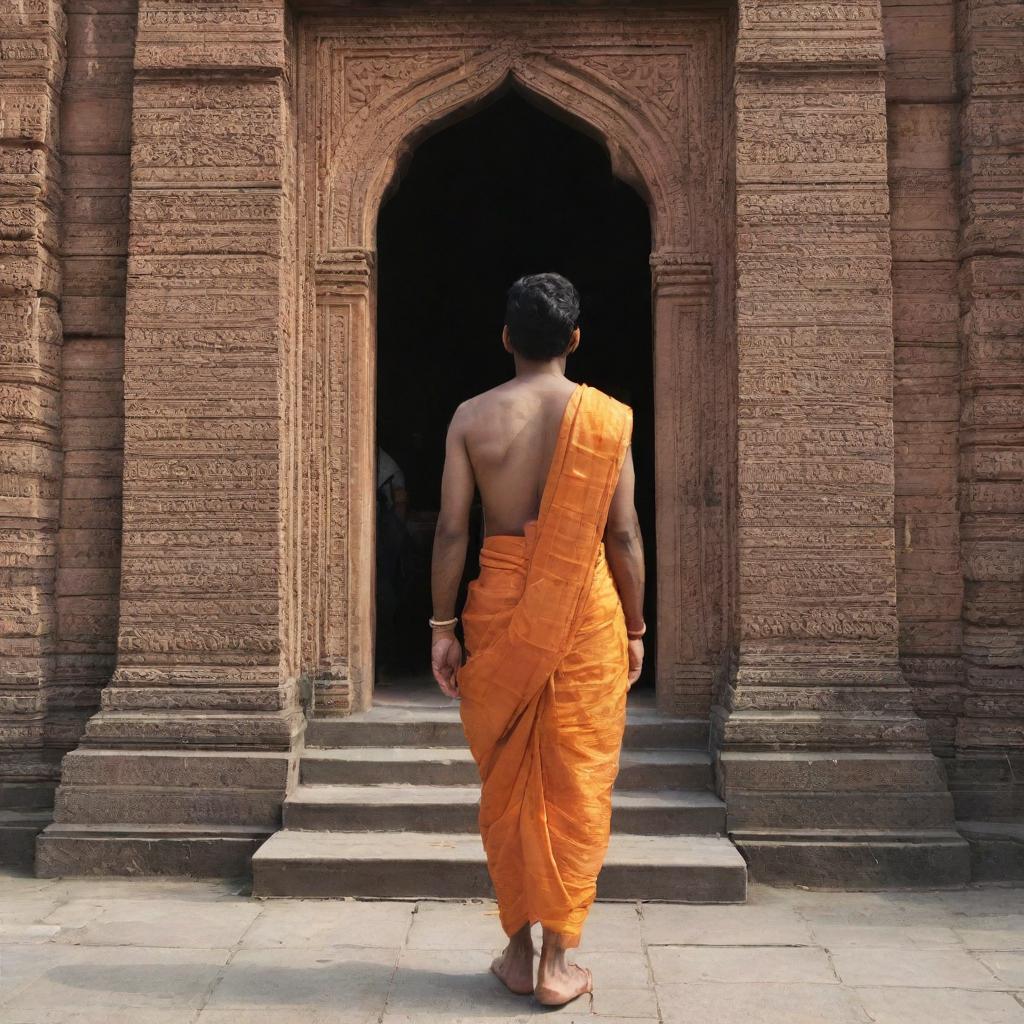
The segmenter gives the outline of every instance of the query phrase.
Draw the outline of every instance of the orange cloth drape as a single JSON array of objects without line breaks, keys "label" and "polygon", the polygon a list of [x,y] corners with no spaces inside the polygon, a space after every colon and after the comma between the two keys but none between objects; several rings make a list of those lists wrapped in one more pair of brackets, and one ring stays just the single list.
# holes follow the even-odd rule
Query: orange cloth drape
[{"label": "orange cloth drape", "polygon": [[486,537],[480,554],[481,574],[470,584],[463,619],[467,659],[458,672],[463,727],[482,779],[480,827],[503,927],[508,934],[537,921],[563,935],[566,946],[577,945],[609,840],[612,786],[618,769],[626,706],[628,654],[624,613],[607,563],[602,540],[610,503],[632,432],[631,408],[587,385],[578,385],[566,405],[537,520],[526,523],[525,536],[501,535]]}]

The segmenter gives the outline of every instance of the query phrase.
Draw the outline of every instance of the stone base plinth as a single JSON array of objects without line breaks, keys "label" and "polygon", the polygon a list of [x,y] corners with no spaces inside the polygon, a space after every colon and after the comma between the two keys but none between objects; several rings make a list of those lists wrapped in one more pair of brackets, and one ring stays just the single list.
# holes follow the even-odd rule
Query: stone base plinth
[{"label": "stone base plinth", "polygon": [[952,804],[941,762],[927,751],[825,751],[725,751],[718,755],[718,787],[727,805],[727,832],[746,857],[753,879],[769,882],[789,882],[824,888],[962,885],[970,879],[969,848],[954,826]]},{"label": "stone base plinth", "polygon": [[863,888],[920,887],[924,888],[961,887],[970,879],[970,856],[967,843],[955,830],[939,829],[908,833],[862,831],[836,832],[822,829],[793,832],[770,830],[759,832],[730,831],[730,836],[746,859],[751,879],[767,883],[800,885],[812,888],[851,890]]},{"label": "stone base plinth", "polygon": [[64,758],[62,782],[55,799],[54,820],[36,840],[36,873],[43,877],[86,874],[169,874],[198,877],[248,875],[252,853],[281,826],[281,806],[288,791],[296,782],[301,735],[289,750],[214,750],[77,748]]},{"label": "stone base plinth", "polygon": [[55,823],[42,832],[36,840],[36,876],[55,877],[80,875],[166,875],[197,877],[226,877],[245,876],[250,873],[252,853],[276,830],[243,826],[83,825],[64,825]]}]

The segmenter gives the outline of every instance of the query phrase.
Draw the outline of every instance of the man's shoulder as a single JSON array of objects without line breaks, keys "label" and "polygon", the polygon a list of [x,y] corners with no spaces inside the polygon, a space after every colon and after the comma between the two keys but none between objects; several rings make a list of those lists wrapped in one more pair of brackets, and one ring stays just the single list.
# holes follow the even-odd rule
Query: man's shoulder
[{"label": "man's shoulder", "polygon": [[453,416],[463,421],[485,413],[499,401],[498,393],[500,386],[479,393],[465,399],[458,404]]}]

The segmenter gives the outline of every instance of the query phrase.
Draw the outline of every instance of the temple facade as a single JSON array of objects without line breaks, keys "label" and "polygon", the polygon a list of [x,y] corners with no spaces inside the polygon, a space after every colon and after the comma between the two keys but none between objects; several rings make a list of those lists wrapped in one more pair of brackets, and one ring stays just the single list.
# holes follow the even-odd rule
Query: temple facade
[{"label": "temple facade", "polygon": [[0,852],[45,874],[143,872],[237,874],[279,828],[311,724],[373,708],[377,215],[418,144],[511,92],[596,139],[649,209],[657,565],[656,709],[667,718],[703,721],[727,833],[754,878],[834,885],[949,884],[1024,873],[1024,8],[1014,0],[757,0],[639,3],[444,2],[365,5],[329,0],[0,0],[0,390],[4,430],[0,528]]}]

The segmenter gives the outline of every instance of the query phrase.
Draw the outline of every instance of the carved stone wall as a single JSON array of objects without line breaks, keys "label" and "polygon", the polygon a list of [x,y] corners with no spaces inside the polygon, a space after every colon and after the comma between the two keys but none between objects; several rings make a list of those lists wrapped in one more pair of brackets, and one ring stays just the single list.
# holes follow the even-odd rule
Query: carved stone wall
[{"label": "carved stone wall", "polygon": [[546,4],[528,8],[497,3],[476,5],[472,17],[459,9],[394,7],[386,15],[353,8],[343,16],[313,16],[302,23],[300,66],[305,70],[301,114],[305,140],[302,206],[308,213],[301,244],[305,259],[303,422],[310,456],[303,475],[309,519],[303,542],[304,657],[317,676],[315,696],[318,713],[342,713],[369,704],[372,684],[374,381],[375,236],[377,211],[402,162],[424,136],[477,109],[504,88],[514,87],[543,108],[601,139],[608,148],[614,172],[646,197],[652,218],[658,558],[673,571],[659,573],[657,680],[660,707],[679,713],[708,713],[713,688],[731,664],[735,550],[731,542],[733,499],[732,331],[728,216],[731,176],[725,109],[730,21],[729,9],[589,8],[585,19]]},{"label": "carved stone wall", "polygon": [[60,769],[54,821],[38,841],[38,871],[237,873],[278,820],[301,740],[300,675],[313,674],[318,713],[343,713],[368,703],[372,681],[372,481],[376,211],[404,161],[423,137],[511,88],[607,144],[614,172],[644,195],[652,213],[659,568],[659,701],[668,710],[712,714],[730,829],[757,875],[805,882],[962,881],[967,870],[945,772],[961,818],[1005,819],[1024,814],[1024,422],[1022,101],[1024,8],[1014,0],[742,0],[737,4],[360,4],[328,0],[0,0],[0,854],[31,851],[32,810],[48,804]]},{"label": "carved stone wall", "polygon": [[295,683],[293,519],[294,471],[294,126],[288,16],[284,0],[233,3],[144,0],[139,4],[132,107],[131,208],[125,347],[124,521],[117,668],[78,750],[66,756],[54,822],[39,838],[37,868],[43,874],[112,870],[242,871],[253,848],[276,828],[302,722]]},{"label": "carved stone wall", "polygon": [[967,847],[954,831],[951,801],[898,661],[895,537],[893,404],[894,360],[884,49],[878,4],[855,0],[824,4],[794,0],[740,0],[735,79],[737,214],[739,661],[736,677],[715,714],[721,789],[727,801],[729,831],[744,850],[755,877],[825,882],[839,873],[848,880],[956,881],[967,877]]},{"label": "carved stone wall", "polygon": [[886,93],[889,122],[889,186],[892,215],[893,281],[893,331],[895,338],[893,411],[896,452],[896,592],[900,637],[900,666],[912,689],[915,709],[925,719],[935,753],[951,755],[957,717],[962,708],[961,619],[964,589],[959,568],[959,527],[956,490],[959,416],[959,348],[956,326],[956,164],[958,160],[955,21],[953,0],[915,6],[887,2],[883,7],[886,50]]},{"label": "carved stone wall", "polygon": [[132,74],[137,4],[132,0],[111,0],[99,6],[92,0],[68,0],[67,70],[60,104],[64,193],[61,252],[64,275],[61,421],[63,456],[63,478],[58,545],[57,599],[58,633],[55,680],[47,716],[47,730],[63,751],[75,746],[114,671],[120,595],[121,507],[125,277],[127,257]]},{"label": "carved stone wall", "polygon": [[889,177],[893,263],[895,503],[900,664],[914,694],[914,706],[926,723],[935,753],[952,754],[957,716],[962,706],[962,668],[960,658],[962,594],[957,499],[959,407],[959,355],[956,284],[957,207],[956,164],[958,158],[955,13],[953,0],[921,5],[883,4],[883,24],[887,57],[887,107],[889,126]]},{"label": "carved stone wall", "polygon": [[959,267],[961,367],[960,450],[960,529],[964,595],[963,631],[964,701],[956,732],[957,755],[951,779],[960,818],[1019,819],[1024,812],[1024,287],[1024,45],[1024,5],[992,0],[966,0],[958,5],[960,87],[963,99],[959,119],[961,149]]},{"label": "carved stone wall", "polygon": [[[58,0],[26,0],[0,3],[0,772],[0,815],[9,809],[43,807],[51,800],[62,738],[47,727],[47,707],[61,699],[55,688],[58,643],[56,585],[61,465],[61,346],[59,241],[61,198],[59,97],[65,70],[66,19]],[[9,837],[19,857],[26,837],[19,831]],[[0,854],[6,852],[7,838],[0,833]]]}]

